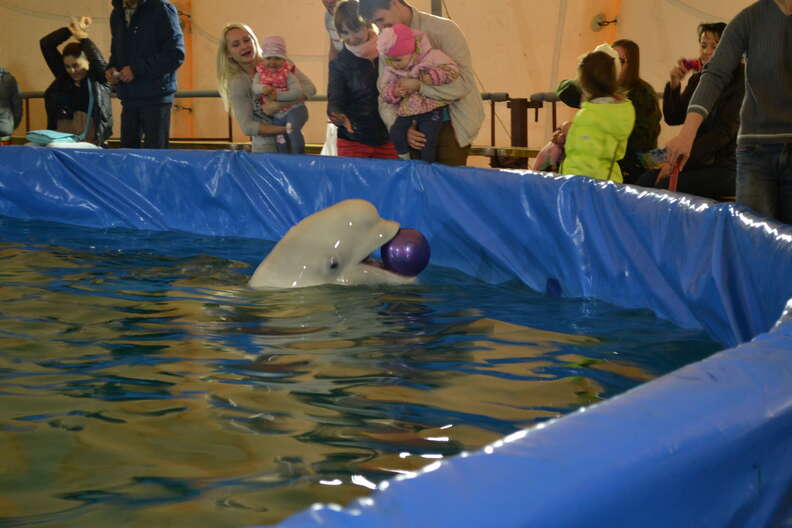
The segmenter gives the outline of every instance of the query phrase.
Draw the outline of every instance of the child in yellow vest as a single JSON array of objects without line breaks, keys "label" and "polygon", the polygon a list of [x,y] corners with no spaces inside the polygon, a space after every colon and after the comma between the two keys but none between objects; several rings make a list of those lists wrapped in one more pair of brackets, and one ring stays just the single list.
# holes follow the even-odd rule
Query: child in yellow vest
[{"label": "child in yellow vest", "polygon": [[566,139],[565,149],[566,157],[561,167],[560,173],[588,176],[594,178],[622,183],[622,176],[618,161],[624,157],[629,136],[632,132],[635,121],[635,111],[631,102],[618,92],[618,54],[609,45],[601,45],[581,59],[578,68],[578,80],[585,99],[574,119]]}]

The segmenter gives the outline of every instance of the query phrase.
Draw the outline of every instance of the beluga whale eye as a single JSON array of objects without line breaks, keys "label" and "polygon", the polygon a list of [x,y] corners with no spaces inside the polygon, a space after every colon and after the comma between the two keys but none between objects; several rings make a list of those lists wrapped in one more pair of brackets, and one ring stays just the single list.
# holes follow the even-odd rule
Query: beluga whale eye
[{"label": "beluga whale eye", "polygon": [[330,257],[329,262],[329,268],[333,270],[337,269],[339,265],[335,257]]}]

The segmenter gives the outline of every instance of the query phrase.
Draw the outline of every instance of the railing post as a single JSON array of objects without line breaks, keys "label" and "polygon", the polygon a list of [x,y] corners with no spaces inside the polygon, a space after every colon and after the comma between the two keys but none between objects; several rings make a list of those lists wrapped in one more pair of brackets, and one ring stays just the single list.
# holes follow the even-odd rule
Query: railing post
[{"label": "railing post", "polygon": [[496,118],[496,110],[494,98],[490,100],[491,114],[491,120],[490,124],[491,132],[491,140],[490,144],[494,147],[495,146],[496,132],[495,122]]},{"label": "railing post", "polygon": [[524,147],[528,147],[528,121],[527,117],[528,103],[528,98],[511,98],[508,103],[508,106],[511,110],[511,132],[512,146]]}]

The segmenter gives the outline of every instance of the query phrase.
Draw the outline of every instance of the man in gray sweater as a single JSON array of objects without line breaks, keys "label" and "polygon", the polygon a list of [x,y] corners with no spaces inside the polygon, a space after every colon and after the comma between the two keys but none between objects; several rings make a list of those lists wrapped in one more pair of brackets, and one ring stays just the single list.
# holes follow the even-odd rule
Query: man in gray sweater
[{"label": "man in gray sweater", "polygon": [[706,67],[688,108],[688,113],[680,134],[667,144],[668,159],[683,167],[689,157],[692,144],[698,129],[723,90],[728,85],[744,54],[748,65],[746,72],[746,88],[741,110],[741,124],[737,140],[737,202],[746,205],[762,215],[792,224],[792,0],[758,0],[738,14],[726,29],[715,54]]},{"label": "man in gray sweater", "polygon": [[6,143],[10,141],[10,136],[19,124],[22,116],[22,104],[17,83],[13,75],[0,66],[0,142]]}]

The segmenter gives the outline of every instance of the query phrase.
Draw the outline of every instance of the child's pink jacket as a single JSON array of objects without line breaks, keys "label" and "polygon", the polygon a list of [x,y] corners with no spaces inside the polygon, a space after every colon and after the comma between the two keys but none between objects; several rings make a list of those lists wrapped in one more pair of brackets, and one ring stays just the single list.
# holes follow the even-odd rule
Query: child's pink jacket
[{"label": "child's pink jacket", "polygon": [[426,113],[449,104],[449,101],[443,101],[431,99],[416,92],[405,98],[396,96],[396,90],[398,81],[403,78],[420,79],[420,74],[427,73],[431,76],[431,85],[442,85],[453,81],[459,73],[459,68],[453,60],[443,52],[432,47],[428,37],[422,33],[415,31],[417,55],[412,66],[406,70],[398,70],[388,65],[386,57],[381,56],[380,60],[386,64],[383,74],[383,86],[382,95],[384,102],[395,105],[399,116],[410,116]]}]

